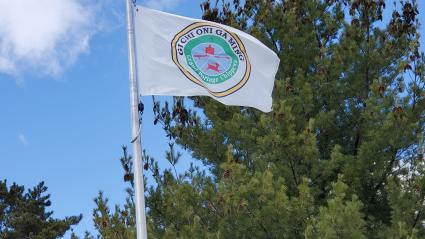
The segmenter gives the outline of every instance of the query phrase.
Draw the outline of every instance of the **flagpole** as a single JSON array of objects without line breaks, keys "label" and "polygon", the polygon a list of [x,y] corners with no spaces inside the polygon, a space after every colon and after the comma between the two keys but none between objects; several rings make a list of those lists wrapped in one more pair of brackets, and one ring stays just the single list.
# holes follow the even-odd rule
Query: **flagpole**
[{"label": "flagpole", "polygon": [[136,225],[137,239],[147,239],[146,215],[145,212],[144,184],[143,171],[141,160],[141,141],[140,132],[141,128],[139,114],[138,104],[139,104],[136,66],[135,49],[135,37],[133,13],[133,0],[126,0],[127,23],[128,37],[128,43],[129,71],[130,91],[131,111],[131,115],[133,146],[133,159],[134,177],[135,199]]}]

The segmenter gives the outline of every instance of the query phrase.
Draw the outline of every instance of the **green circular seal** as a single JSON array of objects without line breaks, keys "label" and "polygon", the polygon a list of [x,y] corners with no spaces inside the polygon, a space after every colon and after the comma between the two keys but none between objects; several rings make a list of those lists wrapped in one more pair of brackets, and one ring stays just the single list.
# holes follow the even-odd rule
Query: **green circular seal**
[{"label": "green circular seal", "polygon": [[251,72],[251,67],[245,47],[242,42],[236,34],[212,23],[204,22],[197,22],[190,25],[185,28],[175,36],[172,42],[172,58],[174,62],[186,77],[193,82],[207,89],[213,95],[217,97],[223,97],[231,94],[242,88],[248,80]]}]

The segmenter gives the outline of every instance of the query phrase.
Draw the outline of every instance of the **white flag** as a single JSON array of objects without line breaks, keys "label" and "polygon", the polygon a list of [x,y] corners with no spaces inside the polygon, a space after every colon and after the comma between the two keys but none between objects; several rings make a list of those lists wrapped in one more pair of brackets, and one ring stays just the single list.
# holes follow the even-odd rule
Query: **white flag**
[{"label": "white flag", "polygon": [[227,105],[247,106],[256,108],[269,113],[272,107],[272,93],[275,77],[279,64],[279,59],[276,54],[257,39],[239,30],[223,25],[207,21],[178,16],[138,6],[135,13],[135,28],[138,78],[140,87],[139,92],[143,95],[196,96],[209,96]]}]

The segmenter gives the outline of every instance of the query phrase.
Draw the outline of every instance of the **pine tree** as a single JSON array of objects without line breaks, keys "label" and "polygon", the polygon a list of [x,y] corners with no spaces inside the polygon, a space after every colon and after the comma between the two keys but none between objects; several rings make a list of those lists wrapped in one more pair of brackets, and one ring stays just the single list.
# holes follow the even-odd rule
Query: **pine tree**
[{"label": "pine tree", "polygon": [[58,219],[52,218],[53,211],[46,211],[51,204],[50,195],[46,193],[48,188],[42,182],[33,188],[25,192],[24,187],[13,183],[9,188],[6,181],[0,181],[0,238],[5,239],[55,239],[60,238],[75,225],[79,223],[83,216],[77,216],[67,217],[64,219]]},{"label": "pine tree", "polygon": [[[250,108],[225,106],[207,97],[174,98],[174,102],[155,102],[153,111],[156,115],[155,124],[160,122],[172,143],[178,145],[204,164],[203,168],[191,166],[186,173],[178,175],[170,169],[159,170],[156,161],[145,154],[145,168],[152,172],[155,182],[147,190],[149,238],[383,238],[425,238],[425,180],[423,150],[423,135],[425,131],[425,55],[419,52],[418,9],[416,1],[401,1],[393,4],[391,19],[383,19],[383,12],[390,7],[385,0],[250,0],[236,1],[205,1],[201,6],[205,19],[233,26],[254,35],[278,54],[281,62],[273,94],[273,113],[265,114]],[[167,158],[174,165],[179,157],[171,148]],[[121,209],[117,208],[113,214],[104,209],[107,221],[111,221]],[[128,213],[129,223],[125,224],[127,231],[132,230],[135,218]],[[113,223],[100,231],[122,229]],[[126,179],[132,181],[131,168],[126,167]],[[133,208],[131,192],[125,208]],[[98,210],[105,205],[98,203]]]},{"label": "pine tree", "polygon": [[365,238],[365,222],[361,211],[362,205],[356,196],[352,197],[351,201],[345,200],[346,193],[348,190],[348,186],[339,180],[337,182],[332,184],[332,188],[331,192],[332,196],[328,201],[326,207],[320,207],[318,215],[312,218],[307,226],[305,234],[305,238],[335,239],[342,238],[347,238],[360,239]]}]

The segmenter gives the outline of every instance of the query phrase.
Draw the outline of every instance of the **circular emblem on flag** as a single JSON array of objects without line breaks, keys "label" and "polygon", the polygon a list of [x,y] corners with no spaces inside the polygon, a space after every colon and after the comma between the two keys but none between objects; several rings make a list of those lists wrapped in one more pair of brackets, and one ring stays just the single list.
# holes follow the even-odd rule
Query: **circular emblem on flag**
[{"label": "circular emblem on flag", "polygon": [[177,34],[172,41],[172,58],[174,62],[186,77],[193,82],[207,89],[209,93],[217,97],[222,97],[230,95],[243,87],[248,81],[251,71],[251,67],[245,47],[243,43],[236,34],[212,23],[202,22],[197,22],[190,25]]}]

